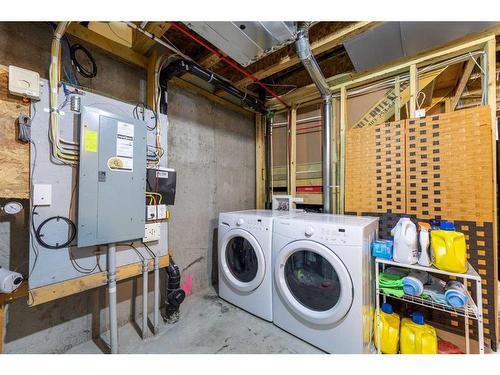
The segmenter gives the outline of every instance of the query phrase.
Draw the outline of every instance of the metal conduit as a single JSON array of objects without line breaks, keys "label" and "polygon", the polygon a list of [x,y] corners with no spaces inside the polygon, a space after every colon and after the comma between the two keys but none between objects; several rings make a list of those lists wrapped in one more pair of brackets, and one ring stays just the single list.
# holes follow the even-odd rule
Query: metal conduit
[{"label": "metal conduit", "polygon": [[323,189],[323,209],[324,213],[332,213],[331,194],[332,189],[331,172],[331,135],[332,113],[332,102],[331,104],[332,95],[328,84],[311,50],[308,35],[308,30],[311,23],[304,23],[298,28],[297,38],[295,43],[297,54],[302,63],[321,94],[323,101],[322,113],[323,121],[323,160],[322,167]]}]

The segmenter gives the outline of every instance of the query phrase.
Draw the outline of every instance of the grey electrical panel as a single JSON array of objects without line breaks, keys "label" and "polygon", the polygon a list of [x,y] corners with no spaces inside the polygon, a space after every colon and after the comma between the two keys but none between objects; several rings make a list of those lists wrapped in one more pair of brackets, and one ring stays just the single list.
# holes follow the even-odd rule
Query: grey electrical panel
[{"label": "grey electrical panel", "polygon": [[77,246],[81,247],[132,240],[144,237],[145,228],[146,151],[146,128],[143,123],[123,115],[113,114],[93,107],[85,106],[81,114],[79,180],[78,197]]}]

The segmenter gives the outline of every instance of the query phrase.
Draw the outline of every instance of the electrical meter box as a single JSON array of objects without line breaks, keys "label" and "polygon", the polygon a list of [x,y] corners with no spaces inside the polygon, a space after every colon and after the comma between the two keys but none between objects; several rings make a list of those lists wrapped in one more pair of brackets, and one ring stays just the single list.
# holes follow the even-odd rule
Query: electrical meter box
[{"label": "electrical meter box", "polygon": [[114,114],[92,107],[85,106],[82,111],[80,125],[80,152],[78,197],[77,246],[82,247],[139,239],[144,236],[145,221],[146,157],[146,126],[140,121],[121,115]]}]

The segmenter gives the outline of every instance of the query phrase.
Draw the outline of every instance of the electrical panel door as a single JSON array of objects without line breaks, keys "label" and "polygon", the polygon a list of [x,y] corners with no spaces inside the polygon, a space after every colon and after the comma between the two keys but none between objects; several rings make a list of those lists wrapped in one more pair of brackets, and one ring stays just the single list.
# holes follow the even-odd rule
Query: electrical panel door
[{"label": "electrical panel door", "polygon": [[93,107],[84,107],[81,117],[80,140],[80,155],[78,201],[78,232],[77,245],[81,247],[138,239],[144,237],[145,223],[146,153],[146,127],[142,122],[122,115],[113,114]]}]

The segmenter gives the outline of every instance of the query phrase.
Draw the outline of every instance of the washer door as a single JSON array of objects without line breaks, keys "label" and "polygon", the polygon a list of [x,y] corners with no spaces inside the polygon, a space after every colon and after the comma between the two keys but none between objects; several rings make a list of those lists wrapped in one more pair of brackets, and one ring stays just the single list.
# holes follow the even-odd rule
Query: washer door
[{"label": "washer door", "polygon": [[256,239],[247,231],[240,229],[234,229],[227,232],[222,239],[220,249],[220,258],[221,271],[232,287],[241,292],[250,292],[259,287],[264,278],[266,265],[263,251]]},{"label": "washer door", "polygon": [[331,325],[342,320],[348,312],[353,302],[353,284],[347,269],[341,260],[337,257],[333,251],[318,243],[306,240],[291,242],[279,251],[274,268],[276,287],[286,305],[298,315],[307,321],[317,324]]}]

